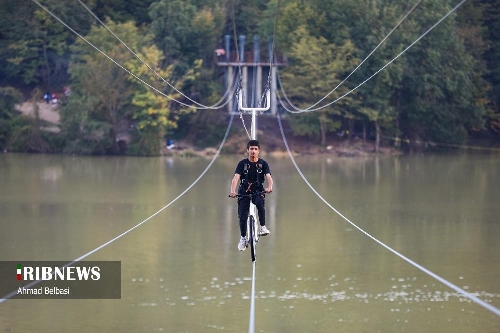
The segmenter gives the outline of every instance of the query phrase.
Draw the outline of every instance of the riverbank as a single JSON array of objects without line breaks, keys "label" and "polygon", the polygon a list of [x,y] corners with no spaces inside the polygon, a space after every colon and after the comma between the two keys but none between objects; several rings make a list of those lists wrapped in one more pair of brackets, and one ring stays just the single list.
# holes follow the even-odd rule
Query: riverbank
[{"label": "riverbank", "polygon": [[[379,155],[399,155],[403,152],[391,148],[381,147],[377,153],[375,151],[373,142],[364,144],[358,139],[353,142],[343,141],[338,141],[325,147],[311,143],[305,139],[287,139],[290,150],[294,156],[309,155],[331,155],[341,157],[369,157]],[[191,145],[188,142],[182,141],[177,142],[175,147],[171,149],[162,148],[161,155],[170,156],[181,156],[185,157],[204,156],[212,156],[217,153],[218,147],[197,148]],[[261,139],[261,156],[281,157],[285,157],[289,156],[285,146],[281,149],[266,150],[265,143],[265,139]],[[242,148],[235,151],[226,147],[222,148],[222,154],[238,154],[245,155],[246,144],[248,140],[233,139],[232,142],[237,142]]]},{"label": "riverbank", "polygon": [[[327,144],[323,147],[316,141],[304,136],[294,136],[285,119],[283,123],[285,135],[289,148],[295,156],[304,155],[330,155],[346,157],[367,157],[377,155],[398,155],[402,152],[389,147],[381,147],[378,153],[375,152],[375,146],[373,142],[363,143],[360,138],[355,137],[350,140],[340,137],[336,134],[332,134],[327,137]],[[258,120],[258,130],[257,137],[261,143],[261,156],[271,156],[278,157],[289,156],[283,140],[277,119],[273,117],[261,116]],[[196,146],[188,140],[177,140],[173,148],[162,147],[160,155],[173,156],[212,156],[217,152],[218,146],[201,148]],[[223,154],[240,154],[245,155],[246,144],[249,138],[239,119],[235,119],[232,130],[222,150]],[[60,119],[58,104],[37,103],[40,120],[45,121],[44,130],[58,132]],[[16,105],[17,110],[28,116],[34,117],[34,108],[31,102]]]},{"label": "riverbank", "polygon": [[[327,144],[324,146],[306,136],[294,136],[286,121],[283,121],[285,136],[289,148],[294,156],[307,155],[330,155],[342,157],[367,157],[379,155],[399,155],[403,152],[390,147],[380,147],[378,152],[375,152],[375,143],[368,141],[365,144],[359,137],[354,137],[349,140],[334,133],[327,136]],[[285,157],[289,155],[285,144],[276,118],[263,116],[259,118],[259,129],[257,134],[257,138],[261,144],[261,156]],[[177,140],[173,148],[169,149],[164,146],[160,154],[170,156],[212,156],[217,152],[218,146],[202,148],[198,148],[188,141],[184,140]],[[249,139],[248,135],[242,128],[240,121],[236,121],[233,125],[233,129],[224,145],[221,152],[224,154],[233,154],[246,155],[246,145]]]}]

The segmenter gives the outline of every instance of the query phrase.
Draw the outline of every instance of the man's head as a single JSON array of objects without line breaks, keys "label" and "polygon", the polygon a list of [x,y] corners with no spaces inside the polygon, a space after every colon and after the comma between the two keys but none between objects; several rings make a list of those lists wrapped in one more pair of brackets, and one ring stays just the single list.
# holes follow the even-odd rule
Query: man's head
[{"label": "man's head", "polygon": [[259,148],[260,150],[260,145],[259,141],[255,140],[252,140],[248,141],[247,145],[247,149],[248,149],[252,146],[255,146]]},{"label": "man's head", "polygon": [[249,158],[250,161],[255,162],[259,159],[258,158],[260,150],[260,145],[258,141],[256,140],[249,140],[247,144],[247,151]]}]

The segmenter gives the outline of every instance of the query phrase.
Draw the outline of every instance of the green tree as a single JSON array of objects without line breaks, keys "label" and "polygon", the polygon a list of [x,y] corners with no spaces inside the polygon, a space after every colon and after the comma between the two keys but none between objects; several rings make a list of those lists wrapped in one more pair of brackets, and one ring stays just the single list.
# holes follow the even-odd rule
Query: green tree
[{"label": "green tree", "polygon": [[[290,60],[290,66],[282,74],[284,84],[288,95],[296,105],[302,108],[308,107],[328,94],[340,81],[340,76],[345,73],[345,68],[349,68],[356,64],[357,60],[353,57],[354,47],[350,41],[346,41],[341,45],[330,44],[326,39],[313,37],[306,30],[305,26],[299,26],[296,31],[294,37],[296,43],[292,46],[289,54]],[[339,128],[340,124],[339,120],[343,106],[349,105],[352,101],[350,97],[346,97],[340,103],[336,103],[320,110],[291,117],[291,125],[295,133],[301,135],[319,135],[321,144],[326,146],[326,134],[330,131]],[[342,86],[330,95],[327,101],[337,98],[346,92],[346,88]]]},{"label": "green tree", "polygon": [[[309,4],[308,5],[302,2],[294,1],[285,6],[283,4],[280,9],[278,25],[277,29],[279,32],[276,37],[276,45],[284,52],[288,52],[297,41],[297,36],[295,32],[298,26],[307,27],[308,32],[312,35],[316,33],[312,27],[315,27],[315,13]],[[273,9],[270,7],[266,15],[267,21],[263,22],[262,27],[263,31],[270,31],[271,27],[274,23],[270,22],[272,16],[269,12]]]},{"label": "green tree", "polygon": [[175,64],[175,70],[176,74],[182,75],[190,69],[195,60],[200,59],[204,60],[206,66],[212,66],[213,57],[213,53],[217,45],[218,38],[222,33],[225,17],[224,7],[218,3],[222,1],[213,1],[213,6],[208,6],[198,7],[190,1],[178,0],[159,0],[151,4],[150,11],[150,15],[152,20],[150,28],[155,37],[155,42],[165,55],[164,64]]},{"label": "green tree", "polygon": [[15,111],[15,104],[19,103],[22,99],[22,95],[20,91],[12,87],[0,87],[0,119],[8,120],[13,118],[16,115],[17,111]]},{"label": "green tree", "polygon": [[[48,90],[67,83],[66,71],[69,55],[69,47],[74,41],[76,36],[42,9],[30,1],[1,0],[0,20],[2,28],[0,48],[0,70],[4,79],[20,83],[42,85]],[[50,10],[73,28],[85,35],[90,26],[91,18],[88,14],[83,12],[77,3],[70,3],[53,0],[47,0],[42,3]]]},{"label": "green tree", "polygon": [[[195,109],[176,102],[183,99],[181,94],[177,92],[170,93],[167,98],[144,86],[137,86],[136,91],[132,100],[132,105],[136,106],[132,119],[135,121],[137,130],[134,134],[130,152],[137,155],[157,155],[163,139],[166,134],[176,128],[178,120],[180,115],[196,111]],[[180,80],[176,82],[177,90],[186,84],[186,82],[196,80],[201,66],[201,61],[197,61],[189,72]],[[162,59],[162,53],[154,46],[144,49],[144,54],[149,63],[160,63]],[[144,66],[140,66],[136,68],[132,67],[132,71],[145,77],[149,77],[150,81],[154,79],[152,73]],[[164,70],[159,73],[162,77],[172,77],[173,66],[169,66]]]},{"label": "green tree", "polygon": [[101,19],[109,18],[114,21],[123,23],[129,21],[135,21],[138,25],[151,22],[148,13],[149,7],[155,0],[95,0],[95,5],[93,8],[93,12]]},{"label": "green tree", "polygon": [[[117,154],[119,150],[117,139],[120,123],[127,115],[130,110],[129,106],[134,92],[134,87],[128,78],[128,74],[101,54],[94,51],[83,41],[78,41],[73,48],[74,54],[70,67],[73,89],[78,95],[89,96],[96,102],[94,108],[90,113],[91,119],[104,122],[109,125],[109,138],[113,153]],[[103,27],[93,27],[86,38],[93,44],[97,46],[111,58],[123,65],[134,57],[128,52],[124,51],[124,47],[117,42]],[[112,31],[120,31],[120,39],[135,49],[138,43],[132,40],[138,37],[138,32],[133,23],[116,24],[111,21],[107,23]]]},{"label": "green tree", "polygon": [[98,101],[90,95],[80,94],[80,91],[74,91],[66,104],[60,109],[61,121],[61,136],[64,141],[64,146],[62,150],[64,153],[73,154],[100,155],[108,153],[112,151],[112,141],[109,139],[110,127],[108,123],[93,116],[94,111],[98,105]]},{"label": "green tree", "polygon": [[[193,32],[191,28],[191,22],[197,11],[195,7],[187,1],[179,0],[160,0],[153,3],[150,8],[150,14],[152,21],[151,26],[151,30],[154,34],[156,43],[165,56],[164,64],[171,64],[182,59],[186,56],[186,50],[183,48],[187,45],[192,45]],[[191,61],[181,61],[183,66]]]},{"label": "green tree", "polygon": [[[172,78],[183,84],[178,88],[186,93],[190,99],[209,105],[219,99],[221,82],[216,81],[220,78],[217,74],[218,69],[214,65],[214,51],[219,45],[219,39],[223,32],[226,15],[223,0],[201,1],[177,1],[158,0],[151,5],[150,10],[152,20],[150,31],[154,36],[154,40],[159,49],[163,51],[165,57],[162,63],[163,67],[172,66]],[[198,67],[196,80],[185,80],[184,77],[189,76],[193,66]],[[197,130],[194,126],[193,131]]]},{"label": "green tree", "polygon": [[17,116],[17,111],[15,111],[15,104],[20,102],[22,100],[22,96],[21,92],[12,87],[0,87],[0,150],[6,149],[8,143],[12,134],[11,122]]},{"label": "green tree", "polygon": [[20,116],[13,118],[9,124],[12,134],[8,142],[7,146],[10,150],[37,153],[46,153],[52,151],[49,138],[50,134],[41,130],[42,123],[39,116],[38,102],[42,97],[42,92],[38,89],[34,89],[31,98],[31,104],[33,105],[34,117]]},{"label": "green tree", "polygon": [[[177,93],[170,95],[170,100],[160,95],[99,53],[92,50],[86,43],[78,41],[73,48],[74,54],[70,68],[73,90],[77,98],[84,102],[85,108],[79,108],[80,116],[64,118],[73,121],[66,128],[79,128],[82,135],[87,137],[93,151],[96,142],[108,141],[103,147],[111,147],[110,152],[116,154],[121,152],[118,143],[119,133],[127,133],[131,124],[135,124],[136,131],[132,135],[131,152],[136,154],[151,155],[158,154],[162,137],[168,129],[175,128],[178,114],[186,111],[171,100],[181,98]],[[178,89],[196,79],[200,64],[194,64],[192,69],[184,76],[177,80],[172,79],[172,65],[163,70],[159,67],[163,59],[163,53],[154,46],[151,36],[144,33],[131,22],[118,24],[108,20],[107,25],[113,31],[118,31],[121,39],[146,63],[162,77]],[[129,52],[103,27],[93,27],[87,37],[88,40],[129,71],[161,91],[172,90],[146,66]],[[106,123],[108,134],[104,137],[100,134],[106,129]],[[68,106],[65,112],[70,112]]]},{"label": "green tree", "polygon": [[485,79],[489,82],[491,89],[489,92],[489,99],[492,105],[489,115],[489,128],[495,132],[500,133],[500,62],[497,60],[500,59],[500,8],[498,5],[498,1],[492,0],[478,0],[473,3],[479,2],[482,6],[482,20],[485,38],[484,39],[489,47],[481,58],[486,62],[487,68]]},{"label": "green tree", "polygon": [[[231,11],[234,9],[234,24],[237,34],[249,35],[250,36],[255,35],[259,33],[259,25],[268,7],[269,0],[232,0],[232,6],[228,6],[228,10]],[[227,30],[233,32],[233,12],[229,12],[228,15]]]},{"label": "green tree", "polygon": [[[377,148],[382,131],[419,139],[436,140],[440,142],[459,142],[465,140],[469,132],[482,129],[487,103],[485,92],[489,89],[482,78],[484,67],[480,60],[484,47],[477,24],[479,15],[477,11],[470,11],[465,25],[457,23],[457,14],[448,18],[404,55],[360,88],[342,111],[342,117],[346,118],[352,130],[354,121],[369,122],[373,124],[376,134]],[[359,59],[365,58],[410,8],[407,3],[400,1],[384,1],[314,0],[306,2],[290,0],[281,12],[279,24],[279,44],[289,56],[290,62],[295,61],[289,52],[299,43],[294,32],[296,26],[304,26],[312,38],[322,38],[332,45],[342,45],[343,41],[350,40],[355,44],[354,55]],[[376,72],[451,9],[450,1],[429,1],[421,4],[404,22],[344,85],[353,87]],[[346,66],[343,71],[347,73],[355,67]],[[304,71],[303,75],[308,77],[311,71]],[[307,121],[300,126],[309,128]]]},{"label": "green tree", "polygon": [[[366,139],[366,121],[375,128],[375,151],[379,150],[380,143],[383,130],[394,132],[397,108],[394,102],[393,96],[404,70],[403,62],[394,62],[357,90],[356,106],[352,112],[348,115],[350,124],[349,133],[352,134],[354,127],[354,121],[361,121],[363,125],[363,138]],[[337,15],[337,19],[341,20],[350,25],[349,34],[356,45],[358,58],[365,58],[379,45],[408,9],[392,1],[384,1],[376,3],[372,1],[362,1],[355,3],[343,0],[338,4],[350,15]],[[403,42],[400,30],[396,30],[362,65],[347,82],[350,86],[360,83],[375,73],[404,48]]]},{"label": "green tree", "polygon": [[[403,132],[411,138],[417,140],[434,140],[441,143],[460,143],[466,140],[468,131],[480,129],[484,127],[485,104],[481,102],[479,96],[484,94],[476,84],[476,76],[474,72],[478,67],[477,62],[465,48],[465,44],[455,25],[456,15],[453,15],[443,22],[409,51],[405,55],[405,70],[400,86],[400,119]],[[427,28],[439,19],[443,14],[450,10],[450,6],[438,0],[423,3],[420,11],[412,18],[422,30]]]}]

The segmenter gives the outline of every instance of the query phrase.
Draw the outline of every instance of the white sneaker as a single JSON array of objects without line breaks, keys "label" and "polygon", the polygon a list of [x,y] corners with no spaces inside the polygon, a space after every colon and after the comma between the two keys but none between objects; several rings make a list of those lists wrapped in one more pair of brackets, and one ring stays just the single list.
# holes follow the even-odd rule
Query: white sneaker
[{"label": "white sneaker", "polygon": [[262,236],[266,236],[270,234],[270,231],[265,227],[267,226],[260,226],[260,228],[259,235]]},{"label": "white sneaker", "polygon": [[246,237],[241,237],[238,245],[238,250],[240,251],[244,251],[246,248],[248,244]]}]

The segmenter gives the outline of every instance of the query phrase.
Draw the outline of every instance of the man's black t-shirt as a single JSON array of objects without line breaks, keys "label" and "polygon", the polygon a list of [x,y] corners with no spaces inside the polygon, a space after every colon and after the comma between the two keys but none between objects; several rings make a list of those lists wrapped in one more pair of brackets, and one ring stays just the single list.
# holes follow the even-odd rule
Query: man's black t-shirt
[{"label": "man's black t-shirt", "polygon": [[257,183],[261,185],[264,183],[266,174],[271,174],[271,172],[268,163],[264,160],[259,158],[257,162],[250,162],[247,157],[239,162],[236,168],[235,173],[240,175],[240,179],[244,182],[245,180],[252,183]]}]

